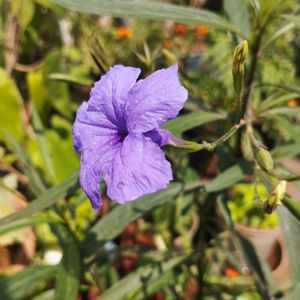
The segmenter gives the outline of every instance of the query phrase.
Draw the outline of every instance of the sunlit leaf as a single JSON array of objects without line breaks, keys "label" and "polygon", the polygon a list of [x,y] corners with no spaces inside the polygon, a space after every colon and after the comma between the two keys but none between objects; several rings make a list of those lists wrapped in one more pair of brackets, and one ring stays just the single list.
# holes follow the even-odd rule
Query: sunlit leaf
[{"label": "sunlit leaf", "polygon": [[[8,131],[19,141],[23,139],[25,134],[24,130],[23,121],[21,115],[21,108],[20,101],[21,101],[19,93],[14,83],[11,79],[5,72],[1,67],[0,69],[0,92],[1,96],[0,107],[0,126]],[[1,139],[5,138],[0,131],[0,137]]]},{"label": "sunlit leaf", "polygon": [[167,122],[162,126],[163,128],[168,130],[174,134],[175,135],[179,135],[183,132],[185,131],[204,124],[215,121],[225,119],[225,116],[216,113],[203,111],[196,111],[198,112],[193,112],[186,115],[180,116],[175,119],[171,120]]},{"label": "sunlit leaf", "polygon": [[8,224],[12,222],[26,218],[30,216],[34,213],[42,210],[49,207],[55,203],[59,200],[73,193],[76,188],[77,190],[78,184],[78,172],[73,173],[73,174],[57,185],[51,188],[44,193],[35,200],[30,203],[27,207],[20,211],[16,213],[10,215],[4,218],[0,219],[0,226],[3,225]]}]

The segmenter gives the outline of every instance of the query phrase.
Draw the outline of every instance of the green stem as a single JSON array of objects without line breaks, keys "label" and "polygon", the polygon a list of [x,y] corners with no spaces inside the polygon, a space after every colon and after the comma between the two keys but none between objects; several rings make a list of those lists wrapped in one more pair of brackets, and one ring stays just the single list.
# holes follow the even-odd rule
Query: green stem
[{"label": "green stem", "polygon": [[242,119],[239,124],[235,124],[231,129],[219,138],[214,142],[212,143],[206,143],[209,145],[206,149],[211,151],[215,149],[219,144],[228,140],[232,135],[236,133],[238,129],[244,125],[245,125],[245,121]]},{"label": "green stem", "polygon": [[241,119],[243,120],[240,120],[240,123],[236,124],[227,132],[215,141],[210,143],[211,142],[204,141],[200,143],[192,142],[189,141],[175,140],[170,141],[170,145],[178,149],[186,150],[187,151],[192,152],[196,152],[204,149],[209,151],[213,151],[218,145],[227,140],[235,133],[236,133],[239,128],[246,124],[245,120]]}]

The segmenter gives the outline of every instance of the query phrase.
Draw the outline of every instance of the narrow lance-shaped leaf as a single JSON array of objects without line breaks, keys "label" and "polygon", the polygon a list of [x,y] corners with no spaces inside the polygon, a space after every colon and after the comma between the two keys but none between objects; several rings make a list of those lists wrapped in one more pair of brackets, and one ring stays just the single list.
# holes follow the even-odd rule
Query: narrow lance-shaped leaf
[{"label": "narrow lance-shaped leaf", "polygon": [[45,167],[47,170],[52,179],[55,179],[55,173],[50,154],[45,136],[45,132],[44,127],[42,123],[42,121],[38,112],[34,105],[33,106],[32,115],[32,119],[33,127],[37,136],[39,148],[42,158],[45,164]]},{"label": "narrow lance-shaped leaf", "polygon": [[300,152],[300,143],[290,143],[292,144],[281,145],[283,146],[278,146],[271,151],[272,157],[275,159],[280,159],[284,158],[293,157],[299,154]]},{"label": "narrow lance-shaped leaf", "polygon": [[289,14],[291,15],[283,15],[284,18],[295,25],[295,26],[299,28],[300,26],[300,15],[293,15]]},{"label": "narrow lance-shaped leaf", "polygon": [[240,235],[235,229],[235,225],[231,217],[231,213],[225,200],[223,195],[218,198],[218,204],[225,220],[231,231],[232,232],[234,241],[237,247],[241,252],[246,262],[251,269],[254,275],[258,288],[265,299],[269,299],[269,292],[267,288],[267,285],[264,273],[258,257],[254,248],[251,242]]},{"label": "narrow lance-shaped leaf", "polygon": [[176,118],[167,122],[162,126],[164,129],[168,130],[173,134],[177,136],[178,136],[183,132],[185,131],[204,124],[215,121],[224,119],[227,117],[226,116],[216,113],[204,111],[196,111],[198,112],[193,112],[186,115],[183,115]]},{"label": "narrow lance-shaped leaf", "polygon": [[223,1],[224,5],[224,9],[230,20],[232,24],[239,28],[245,38],[249,37],[250,28],[249,23],[249,15],[246,1],[244,0],[225,0]]},{"label": "narrow lance-shaped leaf", "polygon": [[128,203],[124,205],[119,205],[108,214],[101,218],[101,219],[87,234],[85,239],[82,244],[82,250],[84,256],[88,256],[94,253],[99,247],[103,241],[107,240],[112,239],[120,233],[124,228],[127,224],[137,219],[145,213],[153,209],[166,203],[179,193],[182,187],[182,185],[178,183],[172,183],[165,189],[159,192],[149,195],[144,196],[137,200]]},{"label": "narrow lance-shaped leaf", "polygon": [[300,203],[298,201],[294,200],[291,198],[287,196],[282,200],[283,207],[284,206],[300,223]]},{"label": "narrow lance-shaped leaf", "polygon": [[240,165],[235,165],[227,169],[216,177],[216,178],[204,186],[206,192],[213,192],[221,190],[241,180],[245,174],[247,168],[246,164],[238,164]]},{"label": "narrow lance-shaped leaf", "polygon": [[9,133],[6,129],[2,128],[0,128],[6,139],[24,166],[24,170],[29,180],[30,186],[35,195],[39,195],[46,190],[45,186],[39,174],[32,164],[26,152],[14,137],[14,136]]},{"label": "narrow lance-shaped leaf", "polygon": [[200,23],[209,25],[209,26],[224,30],[230,30],[239,34],[240,34],[238,27],[234,26],[218,15],[206,10],[180,6],[152,1],[113,0],[52,0],[50,1],[69,9],[81,12],[85,12],[94,14],[115,16],[116,17],[133,17],[143,19],[163,20],[168,19],[184,23],[194,23],[198,24]]},{"label": "narrow lance-shaped leaf", "polygon": [[297,86],[293,86],[282,84],[270,83],[266,83],[262,85],[269,86],[276,87],[276,88],[288,91],[293,93],[297,93],[295,94],[300,95],[300,88]]},{"label": "narrow lance-shaped leaf", "polygon": [[34,213],[42,210],[49,207],[55,203],[59,200],[67,196],[72,194],[78,187],[78,172],[75,172],[66,179],[57,185],[53,187],[48,190],[35,200],[28,205],[27,207],[16,213],[12,214],[0,219],[0,226],[31,216]]},{"label": "narrow lance-shaped leaf", "polygon": [[0,227],[0,235],[2,235],[15,230],[26,227],[38,224],[46,223],[50,224],[49,223],[55,222],[54,219],[52,219],[46,216],[36,216],[36,217],[29,218],[31,219],[26,218],[5,224],[1,226]]},{"label": "narrow lance-shaped leaf", "polygon": [[142,267],[135,271],[136,272],[131,273],[125,277],[103,293],[100,298],[102,300],[108,300],[112,299],[116,300],[121,299],[130,291],[136,290],[147,287],[147,285],[163,276],[165,272],[169,271],[169,270],[173,269],[180,264],[186,259],[187,259],[188,255],[182,255],[170,259],[170,260],[162,262],[156,265]]},{"label": "narrow lance-shaped leaf", "polygon": [[277,211],[279,216],[285,242],[288,251],[288,255],[291,268],[292,274],[291,278],[293,283],[296,284],[300,281],[300,267],[299,269],[300,262],[300,258],[299,254],[300,250],[300,237],[299,233],[300,227],[300,221],[295,218],[294,214],[291,214],[289,210],[284,206],[287,204],[285,200],[282,206],[278,207]]},{"label": "narrow lance-shaped leaf", "polygon": [[[137,219],[146,213],[169,202],[179,193],[182,188],[187,191],[193,190],[203,186],[199,182],[195,182],[183,187],[181,183],[172,183],[166,189],[153,194],[144,196],[137,200],[117,207],[98,221],[91,230],[89,230],[82,244],[83,256],[89,257],[91,255],[101,246],[104,241],[115,238],[125,227],[129,223]],[[205,190],[211,192],[219,191],[241,180],[247,170],[242,166],[237,165],[226,170],[211,182],[204,186]]]},{"label": "narrow lance-shaped leaf", "polygon": [[11,276],[0,276],[0,299],[15,300],[23,299],[28,298],[35,288],[39,286],[47,280],[53,277],[57,271],[57,266],[42,266],[36,265],[38,266],[32,266],[25,269]]},{"label": "narrow lance-shaped leaf", "polygon": [[71,232],[66,228],[61,226],[53,225],[52,227],[54,231],[57,235],[60,243],[63,250],[63,256],[57,275],[56,279],[55,300],[73,300],[77,299],[77,295],[79,286],[80,268],[80,255],[77,243],[74,238]]}]

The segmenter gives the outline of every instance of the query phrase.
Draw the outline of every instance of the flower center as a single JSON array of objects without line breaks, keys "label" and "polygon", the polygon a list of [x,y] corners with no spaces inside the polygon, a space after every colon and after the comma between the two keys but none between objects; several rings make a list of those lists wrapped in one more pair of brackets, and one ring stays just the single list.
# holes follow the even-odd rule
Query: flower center
[{"label": "flower center", "polygon": [[128,131],[124,130],[118,132],[119,134],[119,136],[122,143],[127,136],[128,134]]}]

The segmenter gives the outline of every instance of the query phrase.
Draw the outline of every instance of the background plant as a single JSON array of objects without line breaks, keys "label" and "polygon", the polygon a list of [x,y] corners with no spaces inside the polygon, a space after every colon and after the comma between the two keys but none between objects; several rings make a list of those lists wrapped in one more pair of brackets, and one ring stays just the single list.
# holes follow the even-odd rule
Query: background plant
[{"label": "background plant", "polygon": [[[201,8],[197,1],[165,3],[161,2],[104,0],[2,0],[1,8],[0,126],[1,215],[8,215],[0,220],[1,265],[4,274],[0,278],[0,299],[142,299],[272,299],[296,299],[299,294],[299,233],[300,208],[293,191],[299,184],[299,172],[288,169],[284,159],[297,156],[300,152],[298,99],[299,95],[299,3],[295,0],[240,0],[209,1]],[[91,84],[112,65],[119,63],[141,67],[144,75],[175,62],[180,65],[181,80],[189,92],[189,98],[180,117],[166,123],[166,128],[179,138],[196,142],[206,149],[191,154],[170,147],[165,149],[173,168],[175,180],[167,189],[122,206],[106,200],[101,211],[95,214],[77,183],[78,159],[71,144],[71,128],[77,106],[88,97]],[[240,234],[237,215],[245,215],[246,224],[268,224],[268,228],[277,224],[273,214],[268,222],[263,210],[265,202],[272,211],[278,204],[271,195],[282,180],[291,181],[286,195],[277,211],[290,261],[291,273],[286,282],[275,283],[269,265],[259,256],[252,244]],[[248,41],[248,53],[241,76],[242,90],[234,89],[232,73],[234,50],[244,39]],[[51,249],[62,253],[62,260],[53,266],[47,257]],[[26,233],[32,237],[31,252],[24,245]],[[247,204],[239,205],[239,201],[248,197]],[[18,260],[21,252],[25,259]]]}]

